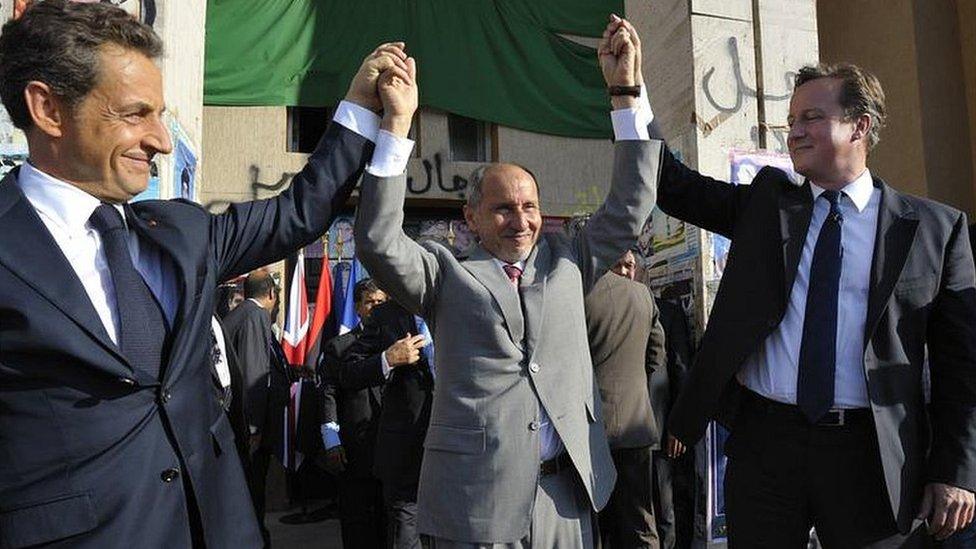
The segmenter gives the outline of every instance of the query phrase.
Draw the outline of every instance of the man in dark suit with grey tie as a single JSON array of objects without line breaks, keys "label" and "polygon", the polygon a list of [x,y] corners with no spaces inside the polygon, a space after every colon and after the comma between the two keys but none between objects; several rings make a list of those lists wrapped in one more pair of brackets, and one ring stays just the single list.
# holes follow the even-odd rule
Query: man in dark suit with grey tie
[{"label": "man in dark suit with grey tie", "polygon": [[[936,202],[899,193],[867,169],[867,159],[885,121],[884,95],[878,79],[856,66],[843,64],[801,68],[790,105],[788,145],[795,169],[805,180],[798,186],[779,170],[765,167],[749,185],[731,186],[688,169],[666,150],[658,201],[663,212],[732,239],[732,247],[697,358],[669,418],[669,433],[688,446],[699,439],[711,417],[721,419],[732,431],[724,451],[729,459],[725,482],[730,544],[742,547],[805,547],[811,525],[825,547],[918,546],[927,543],[922,518],[935,538],[944,538],[972,520],[976,485],[976,279],[964,213]],[[931,374],[931,397],[928,407],[922,385],[926,354]],[[647,122],[654,121],[650,105],[643,105]]]},{"label": "man in dark suit with grey tie", "polygon": [[272,199],[235,204],[219,216],[185,200],[128,201],[147,188],[152,158],[173,148],[163,118],[162,74],[156,64],[163,46],[152,30],[111,4],[48,0],[31,4],[20,19],[5,24],[0,39],[0,97],[14,124],[26,133],[30,159],[0,182],[0,544],[4,548],[53,545],[89,548],[126,546],[240,548],[260,547],[261,540],[228,420],[211,391],[211,316],[217,283],[275,261],[320,237],[351,192],[367,162],[381,167],[384,159],[373,155],[374,126],[356,120],[377,121],[376,79],[383,69],[403,62],[402,44],[383,45],[366,59],[315,152],[289,188]]}]

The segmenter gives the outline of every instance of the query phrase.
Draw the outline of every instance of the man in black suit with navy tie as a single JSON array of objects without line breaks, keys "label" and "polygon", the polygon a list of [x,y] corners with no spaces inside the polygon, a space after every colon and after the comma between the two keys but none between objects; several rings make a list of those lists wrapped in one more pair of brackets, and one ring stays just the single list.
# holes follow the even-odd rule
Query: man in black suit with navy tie
[{"label": "man in black suit with navy tie", "polygon": [[[657,202],[665,213],[733,239],[728,261],[694,365],[668,419],[669,434],[688,446],[699,440],[709,420],[716,417],[732,430],[724,451],[729,459],[725,482],[730,545],[738,547],[805,547],[811,525],[825,547],[921,546],[930,542],[921,521],[936,539],[943,539],[972,521],[976,486],[976,279],[965,214],[943,204],[899,193],[867,169],[868,153],[877,142],[886,116],[883,92],[877,78],[853,64],[806,66],[798,72],[790,105],[788,146],[795,169],[805,180],[797,185],[780,170],[765,167],[748,185],[733,186],[689,170],[666,149]],[[650,134],[658,133],[649,103],[642,106]],[[924,394],[926,357],[931,381],[930,395]]]}]

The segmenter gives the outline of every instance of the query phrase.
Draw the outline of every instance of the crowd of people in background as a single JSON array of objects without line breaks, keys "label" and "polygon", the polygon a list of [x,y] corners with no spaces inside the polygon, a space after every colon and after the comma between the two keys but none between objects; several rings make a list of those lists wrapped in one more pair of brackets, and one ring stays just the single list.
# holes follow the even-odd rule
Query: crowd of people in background
[{"label": "crowd of people in background", "polygon": [[[416,500],[424,442],[435,384],[433,341],[422,317],[412,315],[390,298],[371,277],[349,281],[359,324],[346,333],[329,338],[322,347],[315,371],[298,374],[284,359],[271,326],[278,320],[280,290],[266,269],[259,269],[224,287],[216,303],[217,338],[226,338],[226,345],[215,345],[215,355],[225,356],[227,374],[219,375],[220,361],[215,359],[214,382],[236,433],[258,519],[264,518],[268,467],[280,434],[261,436],[278,425],[287,412],[289,376],[310,375],[317,390],[307,396],[316,399],[314,422],[321,430],[303,431],[312,434],[311,444],[299,444],[315,452],[305,464],[333,482],[318,483],[319,492],[300,496],[335,501],[343,547],[418,547],[421,539],[416,526]],[[651,297],[633,251],[628,251],[596,285],[586,301],[588,338],[605,413],[609,442],[618,474],[629,473],[626,482],[620,482],[599,519],[602,547],[690,547],[694,518],[694,462],[681,446],[666,447],[665,426],[669,405],[674,401],[692,358],[692,339],[686,313],[678,302]],[[566,231],[576,231],[585,218],[567,223]],[[261,526],[266,545],[272,543],[263,522]],[[461,252],[443,241],[461,260]]]}]

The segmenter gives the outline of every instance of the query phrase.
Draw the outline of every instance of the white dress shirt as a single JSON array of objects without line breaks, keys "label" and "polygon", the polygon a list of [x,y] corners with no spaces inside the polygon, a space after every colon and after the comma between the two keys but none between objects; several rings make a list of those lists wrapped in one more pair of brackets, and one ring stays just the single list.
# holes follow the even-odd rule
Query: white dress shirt
[{"label": "white dress shirt", "polygon": [[[834,408],[864,408],[869,406],[863,362],[864,336],[871,269],[880,201],[880,190],[874,187],[869,171],[865,170],[858,178],[841,189],[840,207],[843,217],[841,228],[842,261],[838,297],[838,304]],[[739,381],[749,389],[770,399],[796,405],[796,388],[810,269],[817,239],[831,206],[826,199],[818,199],[825,190],[811,182],[810,187],[814,201],[813,212],[785,315],[778,327],[770,334],[756,353],[749,357],[737,375]]]},{"label": "white dress shirt", "polygon": [[[101,203],[98,199],[75,186],[57,179],[39,170],[27,161],[21,166],[16,182],[76,274],[110,338],[118,345],[119,339],[119,318],[113,282],[99,233],[87,221]],[[158,248],[148,242],[141,242],[133,231],[128,231],[127,240],[133,263],[161,305],[166,319],[172,327],[179,298],[174,267],[171,262],[162,258]],[[116,206],[126,223],[123,206]]]}]

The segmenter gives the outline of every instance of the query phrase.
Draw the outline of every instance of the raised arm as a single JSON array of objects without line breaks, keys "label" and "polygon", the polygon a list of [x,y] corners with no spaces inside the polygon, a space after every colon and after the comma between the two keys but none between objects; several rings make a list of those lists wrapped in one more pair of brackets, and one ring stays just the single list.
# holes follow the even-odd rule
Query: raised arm
[{"label": "raised arm", "polygon": [[[403,171],[405,164],[392,170],[379,169],[371,165],[363,180],[355,227],[355,243],[360,261],[387,292],[413,314],[424,314],[434,298],[439,269],[436,257],[407,236],[402,230],[406,180]],[[408,57],[406,70],[396,66],[388,69],[379,80],[379,91],[384,110],[378,141],[378,151],[405,142],[412,144],[406,137],[418,102],[415,61]]]},{"label": "raised arm", "polygon": [[[716,233],[731,236],[738,213],[750,192],[750,186],[734,186],[722,181],[705,176],[689,168],[665,145],[663,149],[657,197],[657,206],[668,215]],[[639,120],[650,139],[666,140],[652,112],[642,74],[638,70],[636,77],[642,93],[638,101]],[[637,36],[631,24],[625,20],[620,20],[619,25],[629,29]],[[638,40],[636,67],[641,67],[641,51]]]},{"label": "raised arm", "polygon": [[321,236],[348,199],[373,152],[379,118],[375,113],[381,105],[375,88],[379,75],[389,67],[406,66],[402,43],[382,44],[364,60],[334,118],[306,165],[293,179],[290,187],[274,198],[234,204],[224,213],[212,217],[210,230],[211,250],[217,267],[218,279],[222,280],[276,261]]},{"label": "raised arm", "polygon": [[[657,140],[649,140],[642,120],[637,97],[625,94],[611,96],[613,109],[612,118],[616,139],[613,170],[609,194],[604,202],[586,225],[574,238],[585,291],[589,290],[595,282],[636,240],[654,205],[663,144]],[[624,20],[613,16],[605,31],[598,49],[602,71],[611,93],[621,93],[641,84],[639,59],[640,39],[632,26]]]}]

